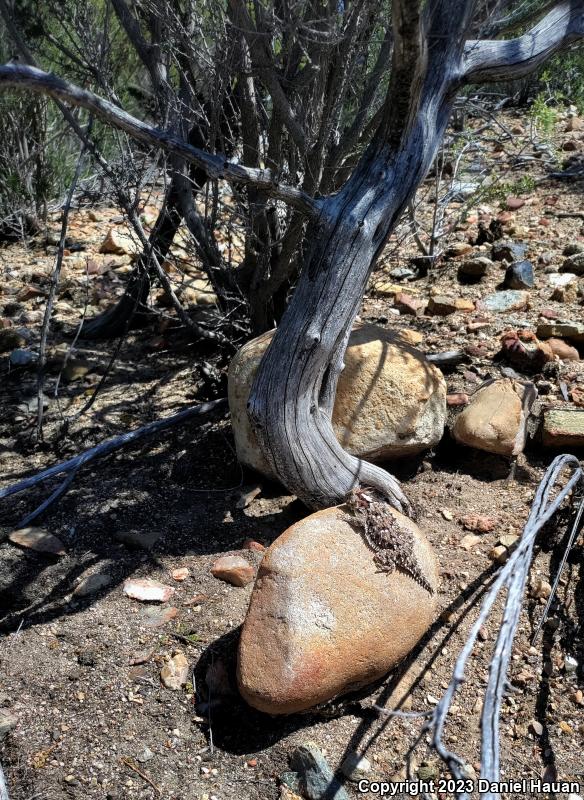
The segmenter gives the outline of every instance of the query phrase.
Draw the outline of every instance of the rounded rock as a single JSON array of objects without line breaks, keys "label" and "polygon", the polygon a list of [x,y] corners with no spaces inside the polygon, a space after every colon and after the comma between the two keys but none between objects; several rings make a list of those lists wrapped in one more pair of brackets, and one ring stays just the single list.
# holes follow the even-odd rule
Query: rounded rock
[{"label": "rounded rock", "polygon": [[268,549],[261,563],[240,639],[238,657],[238,685],[243,698],[253,707],[270,714],[286,714],[301,711],[368,684],[382,677],[408,654],[431,625],[436,613],[437,562],[429,542],[414,522],[395,511],[391,510],[398,523],[408,528],[414,536],[414,555],[434,593],[430,592],[399,568],[390,573],[379,571],[371,550],[360,533],[346,520],[342,508],[332,508],[314,513],[287,529]]},{"label": "rounded rock", "polygon": [[[397,335],[373,325],[363,325],[353,329],[345,357],[345,368],[339,378],[333,416],[333,426],[338,439],[344,448],[353,455],[371,460],[386,460],[419,453],[437,444],[442,436],[446,419],[446,385],[442,373],[426,360],[422,352],[407,344]],[[276,477],[261,453],[247,413],[247,403],[252,383],[261,359],[274,335],[272,330],[247,343],[234,357],[229,368],[229,403],[237,454],[240,462],[272,478]]]}]

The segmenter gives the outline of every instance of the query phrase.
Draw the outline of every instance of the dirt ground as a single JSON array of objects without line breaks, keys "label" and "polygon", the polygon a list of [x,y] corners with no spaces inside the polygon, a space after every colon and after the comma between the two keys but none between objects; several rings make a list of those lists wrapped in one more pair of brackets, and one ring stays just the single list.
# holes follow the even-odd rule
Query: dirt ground
[{"label": "dirt ground", "polygon": [[[67,495],[37,523],[62,540],[67,554],[56,558],[14,546],[6,535],[58,485],[39,487],[3,502],[0,511],[0,709],[16,716],[17,724],[0,743],[0,757],[14,800],[168,798],[174,800],[267,800],[280,797],[280,781],[294,747],[313,740],[336,769],[351,750],[367,755],[372,764],[371,779],[403,775],[406,754],[424,725],[419,718],[380,717],[373,704],[428,712],[446,689],[455,659],[497,567],[488,555],[503,534],[521,534],[537,485],[554,454],[532,441],[512,480],[506,459],[457,446],[447,433],[435,451],[389,466],[402,480],[441,564],[440,613],[434,625],[398,672],[340,707],[276,719],[245,706],[236,693],[233,671],[237,637],[252,590],[217,581],[209,571],[218,555],[234,552],[258,565],[262,554],[242,547],[247,538],[267,545],[307,511],[280,487],[239,468],[226,412],[220,411],[114,453],[80,471]],[[226,392],[224,363],[210,382],[206,366],[215,356],[182,333],[156,323],[127,337],[92,408],[59,435],[61,418],[80,409],[107,369],[113,344],[78,341],[75,358],[89,368],[60,381],[59,404],[53,398],[59,367],[47,371],[45,442],[35,443],[36,370],[8,367],[7,356],[0,356],[0,470],[2,487],[115,435]],[[451,234],[450,245],[476,237],[479,213],[485,220],[502,212],[507,237],[527,242],[537,276],[528,309],[504,314],[467,313],[415,317],[396,314],[389,272],[417,253],[411,240],[398,251],[392,241],[375,274],[361,316],[382,326],[420,331],[425,352],[467,349],[467,361],[445,372],[449,392],[472,392],[483,380],[500,375],[499,340],[505,329],[523,327],[534,330],[544,308],[556,308],[561,319],[584,320],[583,304],[552,302],[545,269],[561,262],[565,245],[584,242],[583,219],[561,214],[581,211],[584,181],[547,180],[521,195],[526,204],[514,211],[493,199],[472,210]],[[501,725],[501,762],[504,779],[547,777],[584,782],[582,748],[584,741],[584,681],[582,539],[570,555],[551,620],[532,647],[531,637],[544,605],[529,591],[515,645]],[[0,315],[38,341],[47,282],[55,257],[43,245],[18,243],[0,248]],[[49,347],[57,365],[80,317],[107,306],[123,285],[125,264],[87,276],[85,258],[74,252],[67,258]],[[480,708],[496,630],[496,618],[482,634],[448,723],[445,742],[477,770]],[[457,280],[460,258],[452,257],[403,289],[425,298],[438,291],[475,301],[494,291],[504,272],[470,286]],[[125,597],[121,588],[128,577],[149,577],[174,586],[177,616],[163,623],[148,606]],[[97,248],[117,218],[114,209],[75,210],[69,233],[100,266]],[[531,576],[550,580],[561,558],[567,519],[559,518],[539,539]],[[552,372],[528,376],[546,390],[543,403],[564,404],[560,383],[584,386],[582,363],[563,362]],[[160,667],[176,651],[184,652],[194,672],[185,690],[173,691],[160,684]],[[468,550],[460,544],[467,531],[460,520],[471,513],[493,517],[497,525]],[[106,572],[112,582],[96,595],[81,599],[72,594],[81,575]],[[410,766],[446,775],[423,735]],[[504,125],[525,125],[513,146],[537,153],[521,114],[506,116]],[[553,141],[561,161],[565,141],[584,142],[559,122]],[[544,177],[545,169],[536,158],[511,177]],[[509,161],[489,143],[498,174],[508,175]],[[240,495],[257,484],[262,491],[243,509]],[[170,575],[178,567],[188,567],[189,577],[179,584]],[[565,670],[566,655],[579,662],[575,673]],[[138,538],[142,546],[128,546],[128,534]],[[347,792],[357,798],[356,785],[346,782]]]}]

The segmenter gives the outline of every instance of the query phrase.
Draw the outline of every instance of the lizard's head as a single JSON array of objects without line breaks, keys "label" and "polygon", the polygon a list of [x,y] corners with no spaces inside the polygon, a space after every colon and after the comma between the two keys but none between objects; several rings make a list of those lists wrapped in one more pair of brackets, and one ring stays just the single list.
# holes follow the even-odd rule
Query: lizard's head
[{"label": "lizard's head", "polygon": [[363,487],[359,487],[352,490],[347,497],[345,502],[348,507],[352,509],[364,509],[368,507],[373,500],[373,497],[370,490]]}]

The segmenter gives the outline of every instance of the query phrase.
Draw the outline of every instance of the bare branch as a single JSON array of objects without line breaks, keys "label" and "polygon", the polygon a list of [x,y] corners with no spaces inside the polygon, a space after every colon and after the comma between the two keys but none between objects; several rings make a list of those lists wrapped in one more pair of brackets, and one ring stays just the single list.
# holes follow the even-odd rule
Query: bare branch
[{"label": "bare branch", "polygon": [[473,83],[515,79],[528,74],[537,68],[554,53],[584,36],[584,0],[566,0],[554,8],[536,25],[524,35],[510,40],[497,41],[491,40],[466,42],[462,68],[462,82]]},{"label": "bare branch", "polygon": [[288,204],[308,215],[315,216],[321,210],[322,202],[309,196],[300,189],[278,183],[272,171],[268,169],[254,169],[245,167],[230,160],[223,154],[211,154],[193,146],[167,131],[156,128],[134,117],[115,105],[93,93],[68,82],[57,76],[29,66],[7,64],[0,67],[0,91],[12,88],[26,90],[48,95],[62,102],[66,102],[89,110],[109,124],[124,131],[134,138],[179,156],[201,168],[211,179],[228,181],[232,183],[256,186],[271,196]]}]

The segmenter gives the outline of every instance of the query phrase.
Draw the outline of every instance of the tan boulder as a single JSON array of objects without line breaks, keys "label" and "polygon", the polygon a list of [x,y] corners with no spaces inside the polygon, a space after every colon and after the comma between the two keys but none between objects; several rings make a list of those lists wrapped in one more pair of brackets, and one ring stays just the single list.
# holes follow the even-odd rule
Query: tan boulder
[{"label": "tan boulder", "polygon": [[482,450],[506,456],[515,455],[523,450],[525,439],[525,417],[524,406],[531,398],[533,390],[531,383],[527,386],[508,378],[503,378],[483,386],[472,396],[471,401],[458,416],[453,427],[453,436],[460,443]]},{"label": "tan boulder", "polygon": [[[292,713],[309,708],[374,681],[383,676],[408,654],[433,622],[436,608],[436,596],[399,568],[390,573],[378,571],[372,552],[358,531],[346,520],[342,508],[331,508],[311,515],[287,529],[268,549],[261,563],[240,639],[238,657],[238,685],[243,698],[255,708],[273,714]],[[428,583],[436,590],[438,583],[437,562],[430,544],[414,522],[397,512],[392,512],[400,524],[409,527],[415,538],[414,553]]]},{"label": "tan boulder", "polygon": [[129,231],[119,228],[111,228],[108,232],[98,251],[103,254],[124,255],[135,255],[141,252],[142,248],[139,241],[136,236],[131,235]]},{"label": "tan boulder", "polygon": [[[407,343],[404,337],[373,325],[363,325],[353,329],[345,357],[345,367],[339,379],[333,417],[333,425],[338,439],[346,450],[355,455],[372,460],[384,460],[418,453],[438,443],[442,437],[446,416],[446,386],[442,373],[427,361],[423,353]],[[229,403],[237,453],[240,461],[270,477],[274,477],[260,450],[250,424],[246,408],[251,386],[261,359],[273,335],[270,331],[244,345],[233,358],[229,370]]]}]

